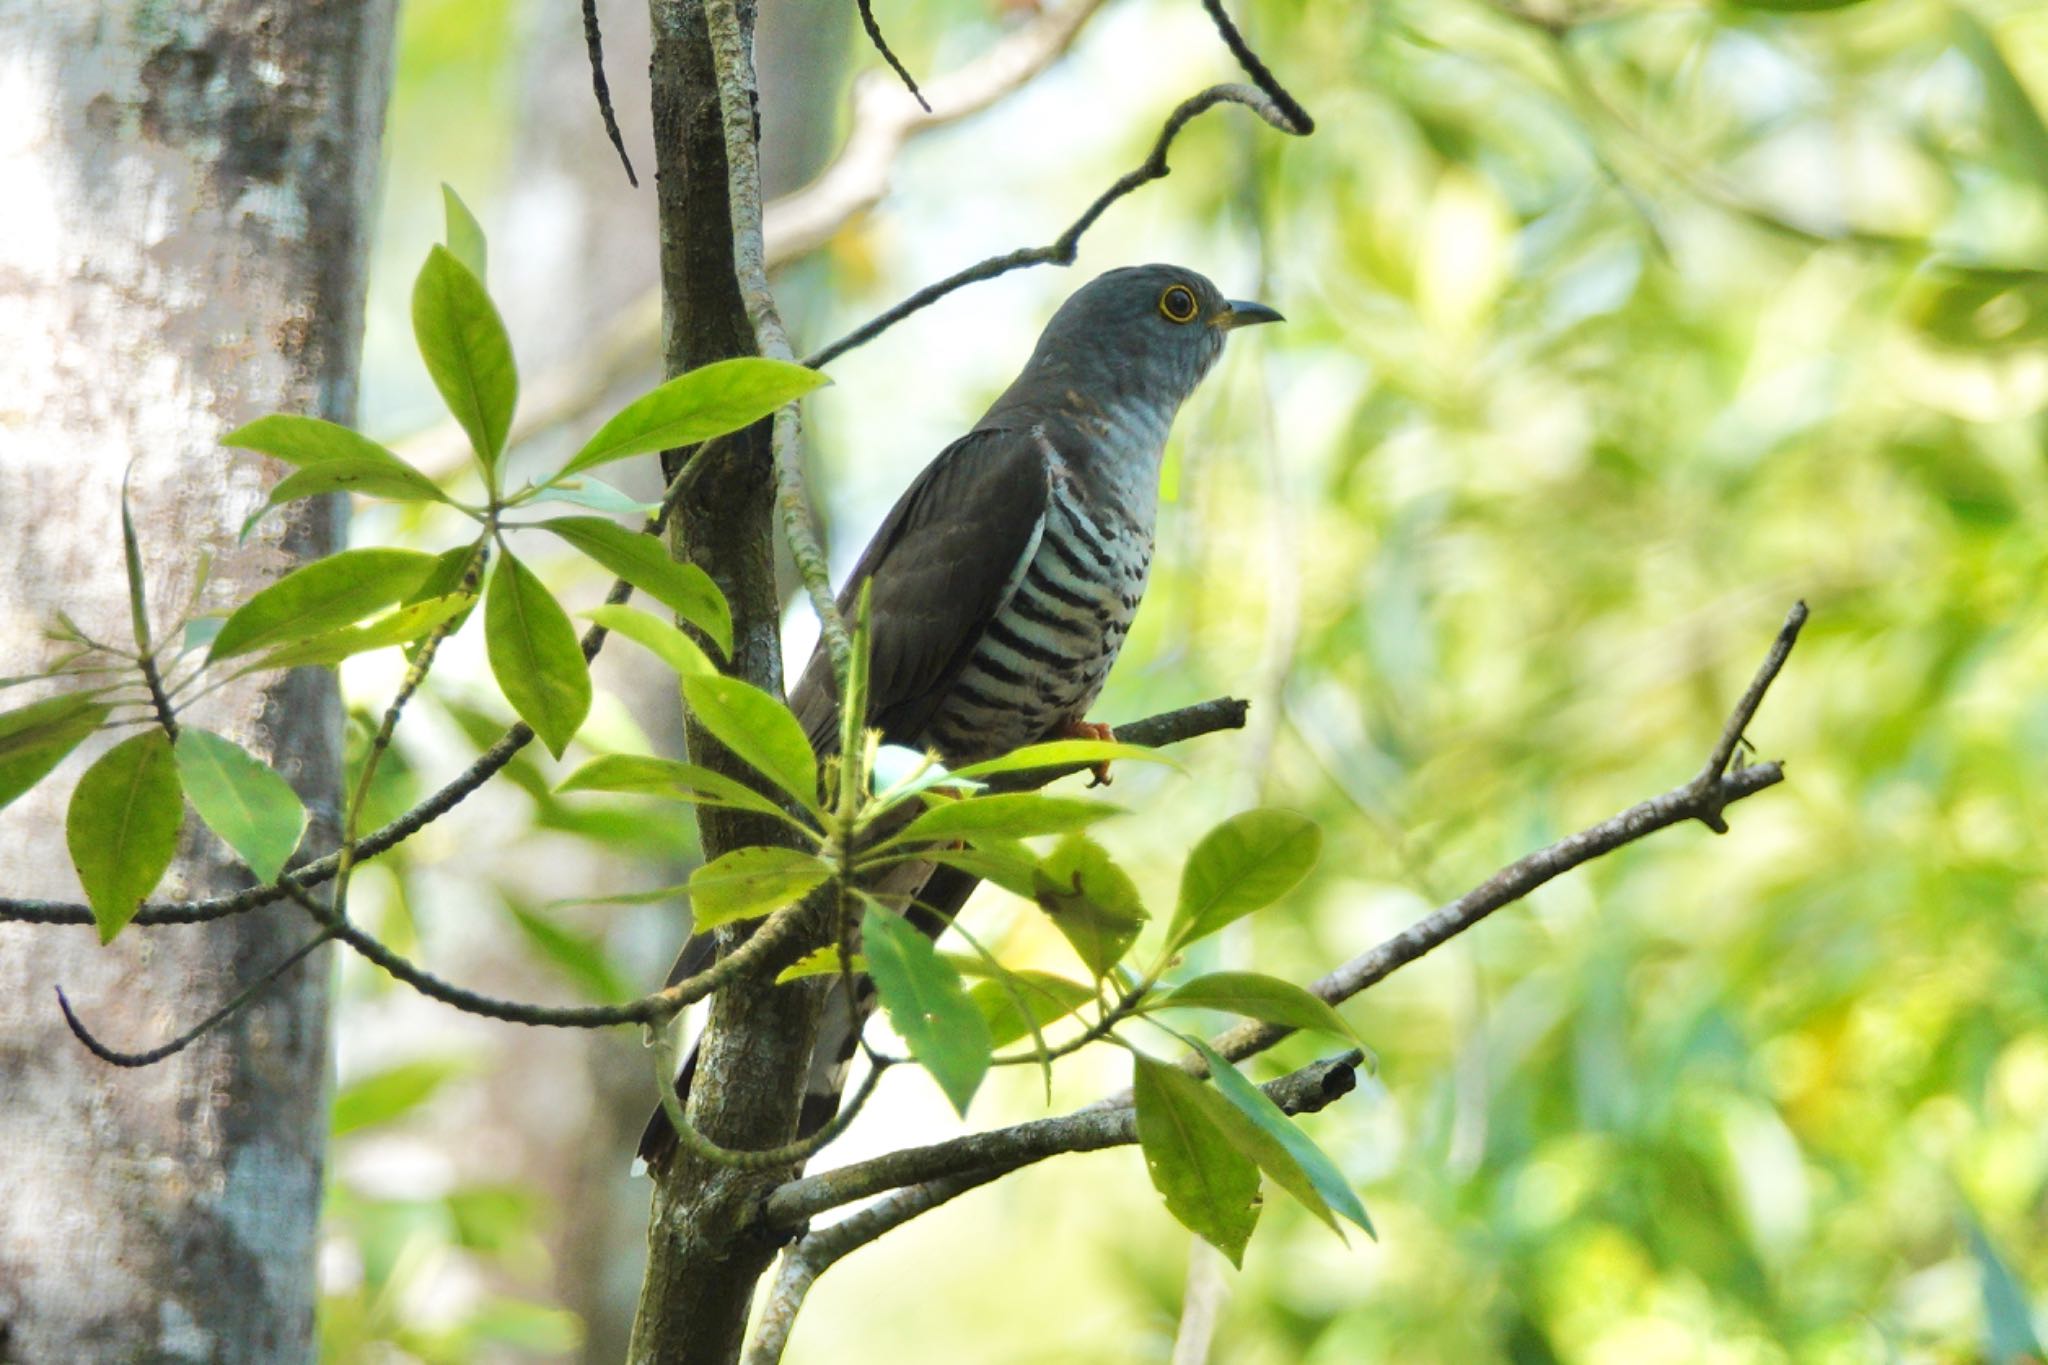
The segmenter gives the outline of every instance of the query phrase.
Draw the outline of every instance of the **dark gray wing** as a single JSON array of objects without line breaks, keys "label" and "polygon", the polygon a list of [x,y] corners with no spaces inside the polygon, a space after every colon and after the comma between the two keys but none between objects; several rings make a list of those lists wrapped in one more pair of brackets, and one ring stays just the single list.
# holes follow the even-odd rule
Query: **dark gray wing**
[{"label": "dark gray wing", "polygon": [[[873,637],[869,721],[892,743],[915,744],[986,627],[1015,588],[1025,556],[1041,533],[1050,497],[1050,468],[1043,443],[1029,431],[989,429],[972,431],[942,451],[903,494],[865,550],[838,602],[851,619],[861,582],[871,581]],[[791,704],[820,754],[837,748],[837,695],[827,653],[821,641],[791,694]]]}]

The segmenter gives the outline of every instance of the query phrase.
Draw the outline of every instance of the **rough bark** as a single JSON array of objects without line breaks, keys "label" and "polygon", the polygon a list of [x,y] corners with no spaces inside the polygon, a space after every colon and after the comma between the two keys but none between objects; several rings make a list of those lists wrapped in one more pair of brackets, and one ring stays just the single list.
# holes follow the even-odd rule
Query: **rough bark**
[{"label": "rough bark", "polygon": [[[325,504],[272,520],[242,548],[234,533],[280,471],[216,441],[221,432],[268,411],[293,409],[347,421],[355,408],[367,218],[390,67],[391,6],[295,0],[109,0],[97,5],[0,5],[0,76],[11,132],[0,162],[0,369],[10,389],[0,417],[0,674],[29,673],[50,657],[40,631],[59,607],[99,639],[129,639],[117,497],[126,464],[154,617],[173,617],[186,599],[200,549],[214,552],[212,601],[234,601],[339,540],[341,510]],[[315,1244],[326,1127],[326,956],[320,955],[199,1045],[148,1071],[117,1071],[92,1058],[66,1034],[50,989],[61,982],[86,1020],[117,1046],[145,1046],[201,1017],[306,937],[295,916],[258,913],[210,925],[131,932],[102,950],[90,929],[0,925],[0,1360],[279,1361],[312,1358]],[[191,717],[275,762],[315,811],[314,844],[333,841],[340,758],[339,709],[329,673],[306,669],[275,684],[224,690]],[[99,743],[0,815],[0,883],[9,894],[77,896],[61,827],[71,784]],[[239,875],[217,840],[190,823],[161,895],[186,897],[234,889]],[[5,697],[11,706],[48,692],[26,688]]]},{"label": "rough bark", "polygon": [[[669,374],[760,349],[738,285],[724,113],[705,0],[652,0],[654,125],[664,298],[664,364]],[[753,1203],[775,1183],[775,1174],[734,1172],[683,1155],[657,1184],[649,1230],[649,1261],[629,1358],[636,1362],[729,1362],[738,1359],[753,1289],[773,1256],[773,1243],[738,1234]],[[723,589],[733,609],[735,646],[730,671],[768,689],[780,689],[779,611],[772,560],[774,475],[767,425],[709,450],[691,474],[672,522],[672,551],[703,566]],[[689,1117],[708,1137],[729,1148],[765,1148],[795,1136],[800,1080],[816,1028],[816,994],[807,988],[725,990],[714,998],[690,1101]],[[779,841],[772,821],[707,810],[699,825],[706,859],[741,845]],[[691,759],[739,775],[744,771],[694,722],[686,735]],[[735,16],[743,44],[752,40],[753,6],[741,3]],[[744,59],[747,102],[753,100],[751,52]]]}]

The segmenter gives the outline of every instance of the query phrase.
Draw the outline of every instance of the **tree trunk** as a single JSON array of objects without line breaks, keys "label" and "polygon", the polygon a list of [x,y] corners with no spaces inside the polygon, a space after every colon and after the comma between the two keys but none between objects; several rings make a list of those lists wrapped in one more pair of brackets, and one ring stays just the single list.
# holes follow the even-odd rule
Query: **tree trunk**
[{"label": "tree trunk", "polygon": [[[52,656],[40,633],[60,608],[98,640],[129,641],[118,497],[125,465],[157,630],[183,608],[202,548],[214,554],[208,603],[229,603],[339,542],[342,510],[325,502],[273,517],[241,548],[234,534],[280,471],[259,457],[219,447],[222,432],[274,409],[349,420],[355,408],[368,214],[390,68],[392,5],[285,0],[109,0],[83,5],[0,2],[0,94],[9,129],[0,156],[0,370],[9,385],[0,430],[0,675],[32,672]],[[90,930],[0,925],[0,1360],[292,1361],[313,1357],[314,1259],[326,1125],[326,956],[318,955],[197,1045],[148,1070],[114,1070],[68,1036],[51,993],[61,983],[88,1025],[115,1047],[144,1048],[194,1023],[310,936],[303,918],[276,908],[212,924],[129,931],[103,950]],[[331,672],[310,670],[221,690],[188,716],[275,763],[315,812],[309,852],[333,844],[340,772],[340,714]],[[9,894],[78,897],[62,831],[65,801],[88,752],[0,815],[0,883]],[[216,839],[190,820],[161,899],[233,890],[245,876]],[[9,693],[10,707],[54,689]]]},{"label": "tree trunk", "polygon": [[[757,176],[755,164],[731,167],[710,12],[718,7],[738,45],[723,52],[728,99],[747,110],[756,102],[751,45],[755,8],[746,0],[652,0],[654,51],[652,71],[664,296],[664,364],[669,374],[760,348],[736,276],[733,175]],[[639,1365],[724,1365],[738,1358],[755,1285],[774,1254],[774,1245],[739,1230],[767,1189],[786,1173],[734,1171],[683,1153],[657,1184],[649,1228],[649,1259],[629,1359]],[[683,490],[672,525],[672,553],[702,565],[726,593],[735,617],[732,672],[770,690],[780,690],[779,605],[773,575],[773,469],[767,422],[707,453]],[[693,1123],[713,1141],[735,1149],[761,1149],[795,1136],[801,1080],[816,1031],[817,993],[807,988],[750,983],[714,996],[688,1108]],[[700,818],[704,856],[785,837],[771,820],[705,808]],[[691,720],[687,740],[692,760],[741,776],[737,763]],[[739,197],[758,216],[758,184]],[[720,930],[726,951],[744,928]],[[758,142],[758,115],[747,136]]]}]

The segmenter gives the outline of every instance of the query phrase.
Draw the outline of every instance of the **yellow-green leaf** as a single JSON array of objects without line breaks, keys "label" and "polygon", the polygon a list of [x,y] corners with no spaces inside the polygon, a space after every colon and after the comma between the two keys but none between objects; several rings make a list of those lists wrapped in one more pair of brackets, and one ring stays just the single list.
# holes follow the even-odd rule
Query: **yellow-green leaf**
[{"label": "yellow-green leaf", "polygon": [[988,1068],[993,1046],[984,1019],[966,993],[955,969],[940,957],[923,933],[880,905],[870,902],[862,920],[862,940],[869,973],[892,1027],[903,1038],[913,1057],[931,1074],[963,1117]]},{"label": "yellow-green leaf", "polygon": [[1226,1131],[1228,1102],[1180,1069],[1134,1053],[1133,1085],[1138,1136],[1149,1176],[1175,1218],[1238,1266],[1261,1211],[1259,1167],[1232,1142]]},{"label": "yellow-green leaf", "polygon": [[30,789],[105,721],[111,708],[91,692],[50,698],[0,714],[0,808],[5,806]]},{"label": "yellow-green leaf", "polygon": [[560,472],[571,474],[629,456],[694,444],[750,425],[829,381],[820,372],[786,362],[754,357],[739,357],[702,366],[662,384],[628,405],[595,433]]},{"label": "yellow-green leaf", "polygon": [[274,882],[299,844],[307,823],[307,811],[285,778],[230,740],[186,724],[174,744],[174,756],[184,793],[207,826],[234,850],[264,882]]},{"label": "yellow-green leaf", "polygon": [[587,715],[591,700],[591,683],[587,664],[571,621],[547,588],[513,555],[505,551],[492,572],[485,602],[485,642],[491,669],[509,703],[555,756],[559,758]]},{"label": "yellow-green leaf", "polygon": [[479,278],[444,246],[433,246],[417,278],[412,298],[412,318],[419,349],[432,379],[451,412],[468,435],[481,464],[490,471],[504,448],[518,395],[518,379],[509,340],[502,319]]},{"label": "yellow-green leaf", "polygon": [[661,541],[598,517],[561,517],[540,524],[613,573],[651,595],[710,638],[723,654],[729,656],[732,648],[731,612],[723,594],[701,567],[671,559]]},{"label": "yellow-green leaf", "polygon": [[1176,948],[1200,940],[1245,915],[1273,903],[1299,883],[1318,860],[1321,842],[1320,828],[1305,816],[1279,809],[1257,809],[1232,816],[1209,831],[1193,848],[1183,873],[1177,910],[1169,932],[1170,947]]},{"label": "yellow-green leaf", "polygon": [[231,614],[214,639],[208,657],[211,662],[300,642],[356,622],[407,597],[434,567],[436,557],[416,551],[385,548],[363,548],[344,551],[299,568],[255,594]]},{"label": "yellow-green leaf", "polygon": [[799,722],[781,701],[739,679],[716,675],[685,675],[680,682],[686,704],[713,736],[739,758],[814,813],[820,812],[816,758]]},{"label": "yellow-green leaf", "polygon": [[758,917],[793,903],[832,876],[832,866],[807,852],[775,846],[753,846],[732,850],[693,872],[689,884],[694,931],[701,932],[733,921]]},{"label": "yellow-green leaf", "polygon": [[170,742],[161,730],[152,729],[131,737],[104,753],[82,776],[70,802],[66,820],[66,843],[89,901],[102,943],[108,942],[135,917],[145,896],[159,883],[175,852],[184,803]]}]

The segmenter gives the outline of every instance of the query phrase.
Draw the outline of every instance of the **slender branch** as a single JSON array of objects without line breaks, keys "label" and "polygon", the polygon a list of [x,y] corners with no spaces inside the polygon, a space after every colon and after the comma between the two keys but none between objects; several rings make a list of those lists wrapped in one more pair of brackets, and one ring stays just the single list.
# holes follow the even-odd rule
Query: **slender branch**
[{"label": "slender branch", "polygon": [[143,653],[139,660],[140,667],[157,723],[172,742],[176,742],[179,731],[173,707],[153,653]]},{"label": "slender branch", "polygon": [[329,932],[323,931],[261,975],[196,1025],[160,1046],[140,1052],[123,1052],[101,1043],[78,1018],[61,985],[54,988],[60,1009],[71,1032],[86,1049],[104,1062],[123,1068],[141,1068],[156,1064],[182,1051],[256,998],[334,936]]},{"label": "slender branch", "polygon": [[[760,1213],[771,1228],[798,1227],[815,1213],[887,1190],[897,1192],[821,1230],[807,1234],[788,1249],[746,1360],[748,1365],[776,1365],[806,1294],[817,1277],[843,1256],[940,1203],[1019,1168],[1061,1153],[1099,1150],[1136,1142],[1136,1114],[1132,1108],[1091,1109],[897,1153],[788,1183],[773,1191]],[[1317,1062],[1261,1087],[1286,1113],[1315,1113],[1354,1089],[1362,1053],[1356,1051]]]},{"label": "slender branch", "polygon": [[588,59],[591,70],[593,90],[606,133],[618,155],[632,187],[637,188],[638,180],[625,146],[612,103],[604,66],[601,34],[596,0],[583,0],[582,13]]},{"label": "slender branch", "polygon": [[[1102,1131],[1087,1120],[1108,1124],[1131,1112],[1127,1090],[1065,1117],[893,1154],[778,1186],[762,1209],[770,1226],[794,1227],[820,1211],[891,1189],[883,1198],[820,1231],[805,1235],[787,1252],[748,1365],[775,1365],[810,1284],[837,1260],[900,1225],[1031,1160],[1082,1147],[1057,1145],[1069,1139],[1086,1142]],[[1797,602],[1717,739],[1706,768],[1690,782],[1517,861],[1474,890],[1316,982],[1312,990],[1331,1004],[1347,999],[1566,871],[1670,825],[1697,819],[1715,828],[1726,806],[1784,781],[1779,761],[1730,768],[1742,735],[1781,670],[1809,613]],[[1214,1039],[1215,1050],[1233,1061],[1264,1051],[1293,1030],[1249,1022]],[[1182,1061],[1185,1068],[1201,1075],[1198,1058]]]},{"label": "slender branch", "polygon": [[832,162],[812,182],[764,206],[764,236],[770,269],[821,248],[851,220],[882,201],[898,154],[909,139],[983,111],[1034,79],[1062,55],[1106,0],[1074,0],[1059,6],[1048,5],[973,61],[925,85],[930,110],[919,110],[901,99],[893,84],[873,73],[854,84],[850,133]]},{"label": "slender branch", "polygon": [[[674,1122],[681,1111],[680,1100],[670,1110],[670,1119],[681,1147],[712,1164],[739,1171],[771,1171],[788,1167],[798,1167],[844,1133],[874,1093],[883,1072],[899,1060],[870,1053],[871,1065],[860,1087],[833,1118],[813,1133],[786,1144],[761,1150],[732,1149],[716,1144],[687,1121]],[[670,1094],[674,1094],[673,1066],[663,1069],[662,1084]]]},{"label": "slender branch", "polygon": [[921,290],[846,335],[806,357],[802,363],[815,369],[870,341],[898,323],[959,289],[1023,268],[1046,264],[1070,265],[1076,257],[1079,240],[1116,201],[1169,174],[1168,151],[1184,127],[1203,112],[1220,104],[1235,103],[1251,109],[1274,129],[1298,136],[1305,131],[1294,124],[1286,110],[1260,89],[1242,84],[1215,85],[1182,102],[1168,117],[1149,157],[1098,196],[1081,215],[1050,243],[985,259]]},{"label": "slender branch", "polygon": [[294,885],[285,893],[337,939],[398,980],[433,999],[467,1013],[530,1026],[572,1028],[603,1028],[626,1024],[659,1024],[689,1005],[712,994],[728,982],[772,965],[776,954],[805,929],[801,905],[771,915],[759,931],[703,971],[653,993],[616,1005],[544,1006],[489,996],[456,986],[414,964],[350,923],[345,917]]},{"label": "slender branch", "polygon": [[857,0],[857,6],[867,37],[887,64],[896,74],[922,109],[929,114],[931,106],[907,69],[887,43],[872,10],[872,0]]}]

